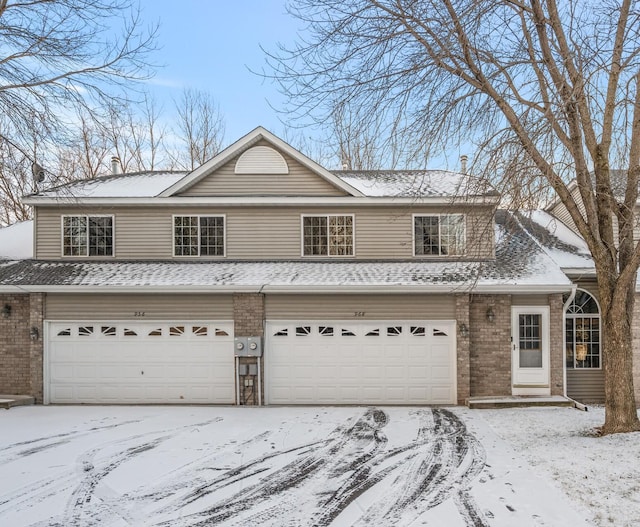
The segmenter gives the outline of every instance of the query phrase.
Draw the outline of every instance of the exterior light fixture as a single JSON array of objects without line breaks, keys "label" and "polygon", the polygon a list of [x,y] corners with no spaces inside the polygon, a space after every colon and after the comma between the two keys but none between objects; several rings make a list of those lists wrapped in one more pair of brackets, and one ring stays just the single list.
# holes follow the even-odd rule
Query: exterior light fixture
[{"label": "exterior light fixture", "polygon": [[492,323],[495,319],[495,314],[492,307],[490,307],[487,309],[486,316],[488,321]]},{"label": "exterior light fixture", "polygon": [[459,329],[460,335],[464,338],[468,337],[469,333],[469,331],[467,326],[465,323],[461,323],[459,327]]},{"label": "exterior light fixture", "polygon": [[11,314],[11,305],[7,304],[5,304],[2,309],[1,312],[3,317],[5,318],[9,318]]},{"label": "exterior light fixture", "polygon": [[39,331],[37,327],[33,326],[30,330],[30,336],[31,340],[35,341],[38,340],[39,336]]}]

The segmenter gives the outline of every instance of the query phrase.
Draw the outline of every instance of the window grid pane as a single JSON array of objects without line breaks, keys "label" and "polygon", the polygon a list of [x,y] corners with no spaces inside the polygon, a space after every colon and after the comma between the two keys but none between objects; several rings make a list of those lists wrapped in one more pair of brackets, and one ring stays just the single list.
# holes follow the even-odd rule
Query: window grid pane
[{"label": "window grid pane", "polygon": [[89,242],[88,251],[90,256],[113,256],[113,218],[109,217],[88,217],[89,229]]},{"label": "window grid pane", "polygon": [[327,217],[303,217],[303,254],[308,256],[323,255],[327,255],[327,238],[328,232]]},{"label": "window grid pane", "polygon": [[415,240],[415,255],[440,255],[439,230],[439,216],[420,216],[414,218]]},{"label": "window grid pane", "polygon": [[84,216],[70,216],[63,219],[63,254],[66,256],[87,256],[87,218]]},{"label": "window grid pane", "polygon": [[198,240],[199,236],[198,229],[198,216],[176,216],[174,219],[174,254],[177,256],[198,256]]},{"label": "window grid pane", "polygon": [[217,256],[224,256],[224,217],[219,216],[215,217],[200,217],[200,255]]},{"label": "window grid pane", "polygon": [[464,251],[464,216],[460,215],[449,215],[440,217],[440,244],[441,254],[446,255],[461,255]]},{"label": "window grid pane", "polygon": [[329,254],[336,256],[348,256],[353,254],[353,218],[350,216],[329,216]]}]

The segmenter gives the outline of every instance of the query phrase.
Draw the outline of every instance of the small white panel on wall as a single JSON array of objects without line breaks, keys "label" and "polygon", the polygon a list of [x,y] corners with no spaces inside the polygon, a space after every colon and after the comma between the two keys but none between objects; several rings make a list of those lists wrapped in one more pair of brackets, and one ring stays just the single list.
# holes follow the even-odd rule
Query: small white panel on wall
[{"label": "small white panel on wall", "polygon": [[243,153],[238,159],[235,166],[235,174],[288,174],[289,172],[287,163],[283,156],[273,148],[266,146],[255,146]]}]

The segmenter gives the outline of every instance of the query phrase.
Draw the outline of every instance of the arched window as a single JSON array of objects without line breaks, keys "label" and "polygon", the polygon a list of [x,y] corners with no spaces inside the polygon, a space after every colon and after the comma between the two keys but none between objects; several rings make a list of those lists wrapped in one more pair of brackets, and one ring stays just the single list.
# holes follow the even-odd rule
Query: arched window
[{"label": "arched window", "polygon": [[[601,369],[601,330],[599,305],[594,297],[585,290],[578,289],[573,301],[566,310],[565,339],[566,361],[567,368],[584,369]],[[565,295],[565,303],[568,295]]]}]

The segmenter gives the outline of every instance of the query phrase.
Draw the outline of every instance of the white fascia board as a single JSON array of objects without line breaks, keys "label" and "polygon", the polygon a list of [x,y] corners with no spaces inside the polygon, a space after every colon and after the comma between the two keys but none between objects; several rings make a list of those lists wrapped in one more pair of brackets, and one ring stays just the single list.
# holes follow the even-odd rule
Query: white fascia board
[{"label": "white fascia board", "polygon": [[569,282],[565,284],[533,284],[519,285],[511,284],[499,285],[501,284],[493,285],[488,284],[484,285],[481,284],[474,286],[472,293],[494,294],[549,294],[570,292],[575,285]]},{"label": "white fascia board", "polygon": [[345,182],[264,128],[259,126],[222,151],[217,155],[159,194],[160,197],[169,197],[186,189],[204,177],[253,144],[263,139],[278,147],[300,163],[316,173],[334,186],[353,196],[364,196],[361,192]]},{"label": "white fascia board", "polygon": [[199,206],[203,205],[226,206],[281,206],[312,205],[329,206],[344,205],[348,206],[363,205],[439,205],[447,206],[456,205],[496,205],[500,199],[493,196],[473,196],[461,198],[439,197],[425,197],[421,198],[409,197],[341,197],[337,196],[329,197],[299,196],[224,196],[222,197],[177,197],[159,198],[155,197],[141,198],[106,197],[74,198],[30,197],[22,201],[26,204],[40,206],[61,206],[65,205],[106,206],[122,205],[127,206]]},{"label": "white fascia board", "polygon": [[562,267],[561,269],[565,274],[573,276],[577,275],[584,276],[596,276],[596,271],[594,267],[584,267],[580,268],[568,267]]},{"label": "white fascia board", "polygon": [[187,286],[145,286],[141,285],[129,286],[94,286],[72,285],[26,285],[16,286],[6,285],[0,287],[0,293],[12,292],[29,293],[103,293],[107,294],[116,293],[163,293],[167,294],[176,293],[184,293],[229,294],[235,292],[241,292],[255,293],[260,292],[262,285],[238,286],[228,286],[230,285],[216,286],[195,285]]},{"label": "white fascia board", "polygon": [[478,285],[459,283],[454,284],[422,285],[333,285],[329,286],[315,285],[275,285],[261,284],[236,286],[230,285],[154,286],[94,286],[72,285],[42,285],[0,286],[0,293],[121,293],[186,293],[227,294],[237,292],[267,293],[278,294],[349,294],[353,293],[368,294],[381,294],[404,293],[410,294],[443,293],[453,294],[460,293],[525,294],[548,294],[569,292],[574,284],[558,285],[554,284],[521,286],[515,285]]}]

